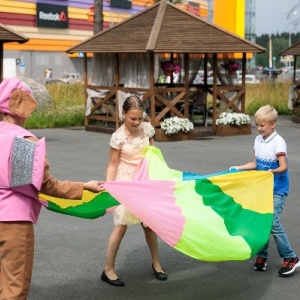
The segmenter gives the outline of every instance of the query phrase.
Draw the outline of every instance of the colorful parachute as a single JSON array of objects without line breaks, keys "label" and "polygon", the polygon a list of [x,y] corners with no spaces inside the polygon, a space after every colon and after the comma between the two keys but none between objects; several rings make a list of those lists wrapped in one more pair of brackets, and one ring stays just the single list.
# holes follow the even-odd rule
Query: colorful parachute
[{"label": "colorful parachute", "polygon": [[112,211],[120,203],[107,192],[102,192],[98,194],[92,193],[84,190],[82,200],[73,200],[58,198],[53,197],[42,194],[39,195],[40,201],[46,208],[52,211],[59,213],[83,218],[88,219],[94,219],[102,216]]},{"label": "colorful parachute", "polygon": [[[271,229],[273,217],[273,176],[271,172],[258,171],[236,172],[227,171],[206,175],[181,172],[168,167],[159,149],[154,147],[149,147],[132,181],[119,181],[107,182],[103,185],[109,193],[101,193],[92,199],[84,199],[75,204],[71,199],[65,208],[61,206],[64,200],[42,196],[47,203],[49,209],[77,216],[90,218],[103,215],[107,210],[118,204],[117,200],[122,203],[170,245],[185,254],[194,258],[207,261],[244,260],[256,254],[268,241]],[[88,206],[93,203],[93,213],[88,213]],[[102,207],[97,211],[97,206],[101,203]],[[79,208],[79,213],[74,211]],[[85,213],[81,213],[85,207]]]}]

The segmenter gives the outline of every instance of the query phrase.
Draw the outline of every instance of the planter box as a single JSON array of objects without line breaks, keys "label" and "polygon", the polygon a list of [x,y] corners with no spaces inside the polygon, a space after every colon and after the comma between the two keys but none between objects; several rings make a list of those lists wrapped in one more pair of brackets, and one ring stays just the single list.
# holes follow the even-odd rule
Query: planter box
[{"label": "planter box", "polygon": [[157,129],[155,130],[156,132],[154,138],[155,141],[162,142],[177,141],[190,140],[194,138],[194,131],[186,132],[180,132],[170,135],[165,134],[165,132],[161,129]]},{"label": "planter box", "polygon": [[239,126],[231,125],[218,125],[216,131],[216,135],[219,136],[229,136],[238,135],[251,134],[252,130],[251,124],[247,124]]}]

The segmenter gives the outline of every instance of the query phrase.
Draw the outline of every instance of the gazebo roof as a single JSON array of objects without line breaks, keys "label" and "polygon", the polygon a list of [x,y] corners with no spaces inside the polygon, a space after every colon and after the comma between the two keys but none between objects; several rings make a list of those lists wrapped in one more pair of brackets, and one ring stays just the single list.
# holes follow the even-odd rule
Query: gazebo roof
[{"label": "gazebo roof", "polygon": [[284,56],[288,55],[292,55],[297,56],[295,55],[300,55],[300,42],[298,42],[285,49],[280,52],[280,55]]},{"label": "gazebo roof", "polygon": [[16,32],[10,28],[0,23],[0,42],[2,43],[11,42],[15,42],[24,43],[28,41],[30,39],[24,35],[21,34]]},{"label": "gazebo roof", "polygon": [[141,53],[152,52],[163,53],[167,52],[176,53],[260,53],[265,51],[265,48],[240,37],[226,30],[212,24],[164,0],[161,1],[133,16],[106,30],[102,31],[90,38],[68,49],[67,53],[81,52],[104,53]]}]

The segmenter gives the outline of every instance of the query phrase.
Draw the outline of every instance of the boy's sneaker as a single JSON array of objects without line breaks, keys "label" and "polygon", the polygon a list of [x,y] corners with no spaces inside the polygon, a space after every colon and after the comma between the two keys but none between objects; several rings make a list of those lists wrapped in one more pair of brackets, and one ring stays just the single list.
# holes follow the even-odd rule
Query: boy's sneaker
[{"label": "boy's sneaker", "polygon": [[266,270],[267,262],[266,263],[267,259],[266,258],[258,257],[257,256],[256,261],[254,265],[254,270],[260,271],[264,271]]},{"label": "boy's sneaker", "polygon": [[292,276],[294,273],[296,269],[296,268],[300,267],[300,262],[298,258],[299,257],[294,257],[296,258],[284,259],[282,266],[278,272],[280,276],[285,277]]}]

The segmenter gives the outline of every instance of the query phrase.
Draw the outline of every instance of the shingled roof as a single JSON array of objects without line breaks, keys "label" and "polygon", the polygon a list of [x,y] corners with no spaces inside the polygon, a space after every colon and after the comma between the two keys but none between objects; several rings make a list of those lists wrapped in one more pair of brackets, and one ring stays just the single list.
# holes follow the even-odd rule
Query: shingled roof
[{"label": "shingled roof", "polygon": [[0,42],[2,43],[11,42],[15,42],[24,43],[28,41],[30,39],[24,35],[20,34],[16,32],[10,28],[2,24],[0,24]]},{"label": "shingled roof", "polygon": [[68,49],[67,53],[81,52],[104,53],[131,53],[136,52],[141,53],[150,52],[165,53],[165,52],[176,53],[260,53],[265,51],[265,48],[240,37],[230,32],[212,24],[164,0],[162,0],[152,6],[108,29],[103,31]]},{"label": "shingled roof", "polygon": [[297,56],[295,55],[300,55],[300,42],[298,42],[289,47],[285,49],[280,52],[280,55],[284,56],[287,55],[292,55]]}]

